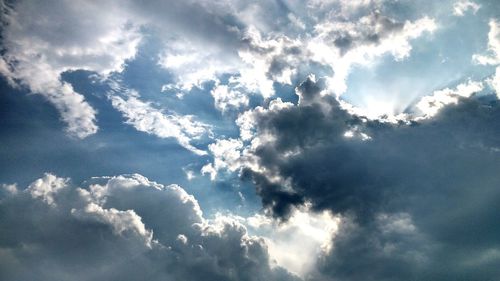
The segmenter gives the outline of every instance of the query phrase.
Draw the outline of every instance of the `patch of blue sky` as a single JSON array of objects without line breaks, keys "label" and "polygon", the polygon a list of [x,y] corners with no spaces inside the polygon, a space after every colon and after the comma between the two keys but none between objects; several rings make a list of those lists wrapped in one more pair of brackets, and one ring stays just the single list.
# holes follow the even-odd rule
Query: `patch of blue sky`
[{"label": "patch of blue sky", "polygon": [[[405,111],[422,96],[429,95],[434,91],[449,87],[453,87],[468,80],[481,81],[494,73],[494,67],[479,65],[473,61],[472,55],[485,52],[488,40],[487,35],[489,30],[488,21],[490,12],[480,8],[476,15],[468,14],[462,17],[453,16],[448,10],[448,16],[437,19],[438,29],[432,34],[411,41],[412,50],[409,57],[402,60],[396,60],[389,54],[384,56],[367,66],[354,67],[347,81],[348,88],[342,98],[354,105],[374,113],[387,114],[397,114]],[[384,101],[381,105],[378,101]]]}]

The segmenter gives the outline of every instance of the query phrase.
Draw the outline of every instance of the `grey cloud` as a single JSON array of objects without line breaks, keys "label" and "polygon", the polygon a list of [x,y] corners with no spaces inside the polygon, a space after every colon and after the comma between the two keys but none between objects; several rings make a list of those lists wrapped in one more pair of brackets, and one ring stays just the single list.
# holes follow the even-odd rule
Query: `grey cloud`
[{"label": "grey cloud", "polygon": [[0,199],[0,279],[6,280],[298,280],[284,269],[277,267],[272,268],[264,241],[260,238],[247,235],[245,226],[231,219],[209,221],[203,218],[196,200],[177,185],[163,186],[138,175],[92,178],[85,184],[86,188],[77,188],[66,179],[47,174],[24,190],[14,190],[12,186],[2,186],[6,191]]},{"label": "grey cloud", "polygon": [[231,49],[236,50],[241,43],[240,32],[245,26],[238,18],[233,15],[232,4],[225,2],[214,3],[210,1],[150,1],[146,3],[142,3],[131,1],[128,5],[134,16],[140,19],[147,24],[167,35],[174,36],[179,36],[188,38],[198,44],[203,44],[207,47],[211,46],[217,49],[222,45],[226,51]]},{"label": "grey cloud", "polygon": [[343,53],[362,45],[378,44],[380,40],[391,35],[391,34],[399,32],[403,29],[404,23],[383,15],[377,11],[373,11],[356,21],[351,19],[344,21],[338,21],[334,23],[324,36],[326,41],[332,42]]},{"label": "grey cloud", "polygon": [[[332,96],[317,97],[323,86],[321,80],[316,82],[309,79],[296,88],[302,101],[299,105],[284,107],[278,110],[259,110],[253,115],[256,132],[254,137],[261,140],[260,145],[253,148],[250,159],[256,159],[259,169],[244,168],[244,176],[253,180],[264,205],[277,217],[286,218],[292,206],[309,202],[315,210],[329,210],[344,217],[339,234],[333,241],[333,250],[325,256],[316,277],[337,280],[456,280],[462,276],[467,280],[494,280],[499,273],[492,265],[499,262],[500,232],[497,223],[499,209],[496,203],[500,197],[498,172],[500,161],[498,156],[500,108],[497,100],[463,99],[456,105],[449,105],[433,118],[409,124],[395,124],[364,119],[346,112]],[[395,226],[407,224],[406,231],[391,231]],[[370,139],[360,137],[360,133],[366,134]],[[276,175],[283,180],[276,183]],[[407,216],[403,220],[397,216]],[[385,224],[380,222],[385,217]]]}]

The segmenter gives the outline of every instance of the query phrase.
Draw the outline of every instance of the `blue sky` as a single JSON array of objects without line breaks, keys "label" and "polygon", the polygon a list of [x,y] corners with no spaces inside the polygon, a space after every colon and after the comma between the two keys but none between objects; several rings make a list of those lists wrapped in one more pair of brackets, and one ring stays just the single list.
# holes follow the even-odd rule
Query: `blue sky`
[{"label": "blue sky", "polygon": [[494,280],[499,273],[500,247],[498,220],[500,135],[497,126],[500,116],[500,5],[494,1],[317,0],[301,1],[148,1],[5,1],[1,1],[0,98],[0,230],[0,254],[0,280],[129,280],[361,280]]}]

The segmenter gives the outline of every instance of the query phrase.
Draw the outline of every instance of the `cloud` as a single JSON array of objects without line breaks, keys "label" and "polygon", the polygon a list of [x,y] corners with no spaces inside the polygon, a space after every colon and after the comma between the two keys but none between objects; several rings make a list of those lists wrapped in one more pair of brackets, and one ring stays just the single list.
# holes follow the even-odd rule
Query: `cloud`
[{"label": "cloud", "polygon": [[[43,4],[31,1],[1,2],[2,20],[6,28],[2,29],[3,52],[0,61],[0,71],[12,85],[21,85],[27,87],[31,92],[43,95],[60,112],[62,121],[66,124],[68,133],[79,138],[84,138],[97,132],[96,111],[85,99],[83,95],[74,91],[71,85],[61,80],[61,73],[74,70],[86,70],[96,72],[102,76],[122,71],[124,62],[134,57],[142,36],[140,28],[157,29],[164,38],[174,30],[181,36],[190,38],[184,46],[194,40],[198,46],[204,46],[203,50],[209,53],[225,53],[227,62],[227,48],[222,52],[217,44],[234,46],[238,40],[229,27],[233,25],[219,22],[224,17],[215,13],[217,5],[210,5],[206,3],[166,1],[156,1],[146,5],[138,5],[133,1],[118,3],[111,1],[88,2],[82,1],[73,2],[52,0]],[[181,65],[184,70],[181,74],[188,77],[182,78],[177,82],[184,88],[188,88],[203,81],[215,79],[214,74],[227,70],[219,59],[219,64],[205,69],[206,61],[191,66]],[[198,21],[196,27],[193,23],[193,19]],[[199,26],[205,29],[201,32]],[[204,56],[195,60],[207,58]],[[205,35],[210,33],[210,38]]]},{"label": "cloud", "polygon": [[68,179],[59,178],[51,174],[46,174],[44,178],[38,179],[30,185],[27,189],[33,198],[40,198],[49,205],[55,206],[54,197],[53,197],[59,190],[63,188],[67,185]]},{"label": "cloud", "polygon": [[464,16],[466,12],[470,10],[473,14],[477,14],[475,13],[480,9],[481,5],[469,0],[461,0],[454,3],[453,8],[453,14],[457,16]]},{"label": "cloud", "polygon": [[[249,26],[244,34],[242,40],[248,44],[237,52],[241,59],[246,65],[233,80],[249,91],[258,92],[265,98],[269,98],[275,94],[273,86],[274,81],[283,84],[292,84],[291,80],[295,74],[301,63],[307,62],[307,55],[302,51],[304,43],[299,40],[292,39],[284,35],[272,36],[263,36],[260,31],[253,26]],[[302,58],[305,54],[306,58]]]},{"label": "cloud", "polygon": [[266,215],[258,214],[245,218],[240,218],[252,233],[255,233],[264,238],[269,248],[269,254],[274,259],[278,265],[282,266],[306,279],[314,270],[319,257],[330,251],[332,246],[331,242],[337,231],[340,220],[327,211],[317,213],[308,209],[307,207],[301,207],[293,210],[292,214],[286,222],[274,220]]},{"label": "cloud", "polygon": [[496,70],[492,77],[486,79],[486,81],[496,93],[500,97],[500,73],[500,66],[498,66],[500,63],[500,23],[495,19],[490,19],[489,24],[490,29],[488,35],[488,54],[484,55],[480,54],[474,54],[473,59],[476,63],[484,65],[497,65]]},{"label": "cloud", "polygon": [[[441,275],[435,273],[431,273],[433,265],[426,255],[434,245],[426,239],[415,226],[412,217],[406,213],[388,214],[379,214],[370,225],[361,225],[348,218],[344,218],[339,226],[339,230],[333,241],[334,249],[329,254],[322,257],[318,264],[319,271],[310,280],[321,280],[332,277],[338,280],[410,280],[414,278],[427,278],[431,280],[446,280],[445,273]],[[437,267],[441,266],[433,264]]]},{"label": "cloud", "polygon": [[[71,279],[76,280],[136,280],[145,278],[149,280],[254,280],[299,280],[278,266],[271,267],[266,245],[261,238],[248,235],[245,227],[235,220],[225,217],[210,220],[204,219],[197,201],[177,185],[163,186],[137,174],[112,177],[95,177],[87,181],[85,187],[76,187],[67,180],[48,173],[22,191],[3,195],[0,201],[2,233],[0,237],[0,275],[3,280],[24,280],[28,279],[47,280]],[[42,196],[34,195],[38,191],[44,191]]]},{"label": "cloud", "polygon": [[[330,92],[341,94],[346,90],[345,82],[353,66],[367,66],[386,54],[392,54],[397,61],[409,57],[411,49],[411,41],[427,33],[432,33],[437,27],[435,20],[428,17],[423,17],[413,21],[404,21],[384,15],[379,11],[383,5],[381,1],[331,1],[327,3],[276,3],[260,2],[251,4],[240,1],[231,1],[210,4],[205,2],[177,4],[169,10],[180,9],[182,15],[189,6],[197,16],[199,6],[206,10],[199,19],[209,21],[198,26],[208,25],[219,38],[211,40],[176,15],[169,19],[158,19],[154,10],[150,23],[163,30],[170,26],[181,26],[180,30],[171,29],[165,39],[165,48],[159,63],[174,75],[174,81],[163,88],[181,91],[180,97],[194,87],[202,88],[204,82],[215,81],[217,85],[224,86],[242,102],[248,95],[259,94],[267,100],[275,95],[275,84],[290,85],[303,79],[313,71],[329,77]],[[155,3],[139,9],[141,13],[147,10],[160,9],[163,5]],[[216,101],[215,106],[222,111],[223,103]],[[339,13],[329,12],[337,8],[346,8]],[[217,19],[218,24],[214,24],[206,18]],[[227,82],[220,78],[225,75],[229,78]],[[179,23],[173,23],[171,19],[178,19]],[[221,15],[221,10],[227,11],[226,15]],[[269,22],[268,18],[277,18]]]},{"label": "cloud", "polygon": [[500,98],[500,67],[498,67],[497,66],[496,71],[492,78],[488,80],[488,82],[494,90],[495,91],[498,98]]},{"label": "cloud", "polygon": [[[61,80],[61,74],[67,71],[82,69],[96,72],[104,75],[113,71],[120,71],[124,61],[134,56],[140,37],[136,29],[132,26],[128,26],[122,11],[116,9],[116,5],[104,2],[100,3],[85,3],[53,1],[42,3],[30,1],[17,1],[13,3],[2,1],[1,5],[5,27],[2,31],[3,52],[1,57],[0,72],[14,85],[24,85],[32,92],[44,96],[60,112],[62,121],[67,124],[66,132],[81,139],[96,133],[98,128],[96,124],[96,112],[80,93],[75,92],[71,85]],[[116,11],[111,15],[107,12],[111,10]]]},{"label": "cloud", "polygon": [[[479,64],[497,66],[497,72],[485,81],[466,81],[424,97],[404,114],[382,117],[359,110],[340,97],[347,89],[347,80],[354,67],[369,67],[388,57],[399,62],[411,56],[413,41],[433,33],[439,26],[437,17],[388,13],[384,1],[315,0],[311,1],[224,1],[76,2],[54,1],[42,4],[31,2],[0,3],[5,12],[0,70],[10,84],[26,87],[32,92],[41,94],[57,108],[70,134],[83,138],[97,132],[96,110],[60,76],[66,72],[81,69],[95,72],[105,81],[123,70],[125,61],[133,59],[144,31],[159,40],[163,49],[156,62],[173,76],[163,89],[177,91],[179,97],[198,87],[213,95],[214,107],[222,112],[243,110],[236,120],[241,136],[217,140],[204,151],[196,147],[195,141],[211,135],[212,127],[190,115],[181,115],[132,90],[113,85],[107,99],[134,129],[162,138],[174,138],[181,146],[199,155],[210,153],[214,160],[200,169],[213,180],[224,170],[254,183],[267,215],[240,219],[222,215],[211,220],[204,218],[197,201],[177,185],[163,186],[138,175],[92,178],[78,189],[67,179],[48,174],[21,191],[16,185],[1,185],[0,227],[5,230],[0,236],[0,279],[163,280],[297,280],[280,265],[310,280],[455,280],[459,278],[487,281],[498,276],[499,248],[497,219],[499,150],[498,121],[500,112],[496,98],[473,96],[488,84],[499,93],[499,72],[498,21],[491,19],[488,50],[472,58]],[[457,15],[480,8],[470,1],[459,1],[454,8]],[[285,85],[296,86],[296,97],[285,97],[275,91]],[[260,95],[263,104],[247,111],[254,95]],[[259,236],[251,236],[242,222],[250,226]],[[195,173],[190,168],[184,171],[189,181]],[[373,101],[378,107],[386,106],[385,101]]]},{"label": "cloud", "polygon": [[423,118],[428,118],[433,116],[437,114],[441,109],[449,104],[457,104],[461,98],[468,98],[474,94],[480,92],[484,87],[482,82],[467,81],[469,82],[460,84],[454,89],[447,88],[433,92],[431,95],[422,97],[416,105],[416,108],[424,114]]},{"label": "cloud", "polygon": [[[274,95],[273,82],[284,84],[290,84],[298,78],[303,79],[313,71],[319,71],[310,69],[311,65],[318,64],[332,71],[324,74],[328,79],[329,92],[339,95],[343,94],[347,89],[346,80],[353,66],[368,66],[376,60],[386,54],[390,54],[397,60],[406,59],[410,54],[411,48],[411,41],[427,33],[432,33],[437,27],[435,20],[428,17],[423,17],[414,21],[402,21],[383,15],[376,8],[381,4],[375,4],[370,1],[364,1],[370,3],[358,3],[363,9],[357,11],[358,15],[322,15],[313,9],[319,16],[306,19],[312,22],[312,28],[304,34],[295,35],[289,33],[274,35],[264,34],[250,24],[243,36],[243,41],[248,44],[239,49],[240,58],[251,68],[243,68],[235,80],[251,91],[259,90],[263,97],[268,98]],[[341,7],[349,6],[342,2]]]},{"label": "cloud", "polygon": [[180,115],[173,113],[166,113],[162,110],[156,108],[149,102],[142,101],[138,92],[134,90],[125,89],[115,82],[111,81],[111,85],[112,89],[109,94],[109,98],[114,108],[121,112],[126,119],[126,123],[130,124],[139,131],[154,135],[161,138],[175,138],[181,146],[199,155],[204,155],[206,152],[195,147],[190,143],[194,139],[198,139],[205,135],[210,134],[210,126],[199,121],[196,121],[194,116],[188,115]]},{"label": "cloud", "polygon": [[490,19],[489,23],[490,29],[488,33],[488,54],[484,55],[478,54],[473,55],[472,58],[476,63],[486,65],[497,65],[494,75],[486,79],[487,84],[488,83],[498,96],[500,96],[500,66],[498,66],[500,63],[500,22],[494,19]]},{"label": "cloud", "polygon": [[[433,19],[426,17],[421,18],[413,22],[407,21],[403,23],[379,14],[373,11],[355,21],[327,21],[320,23],[315,26],[315,30],[316,36],[308,43],[307,48],[311,52],[313,60],[331,66],[335,74],[329,80],[330,90],[337,95],[343,94],[347,89],[346,80],[352,67],[356,65],[368,65],[374,62],[375,59],[385,54],[390,54],[397,60],[401,60],[408,57],[412,48],[410,44],[410,41],[421,36],[426,32],[432,33],[437,27],[436,23]],[[336,48],[329,47],[336,46]]]},{"label": "cloud", "polygon": [[224,169],[234,172],[240,168],[240,163],[242,155],[240,150],[243,148],[243,144],[241,141],[234,139],[228,139],[226,140],[216,140],[216,142],[211,144],[208,146],[209,150],[214,157],[214,164],[210,163],[202,167],[201,174],[210,174],[211,179],[215,180],[218,171]]},{"label": "cloud", "polygon": [[164,86],[166,88],[178,89],[179,91],[188,92],[195,87],[202,88],[204,82],[211,81],[218,81],[218,76],[227,73],[237,72],[238,62],[231,58],[219,53],[219,50],[206,49],[206,46],[193,43],[185,38],[174,38],[167,41],[165,49],[160,56],[159,65],[166,69],[174,75],[175,81]]},{"label": "cloud", "polygon": [[238,89],[232,89],[225,85],[218,85],[212,89],[211,93],[214,99],[215,107],[221,111],[224,112],[231,109],[238,109],[241,107],[248,106],[249,100],[247,96]]},{"label": "cloud", "polygon": [[[244,97],[243,93],[249,94],[256,93],[268,98],[275,94],[273,83],[291,84],[291,80],[301,60],[300,56],[302,44],[299,40],[294,40],[284,35],[274,36],[263,36],[261,32],[252,25],[250,25],[237,33],[240,43],[234,49],[222,51],[208,49],[203,45],[198,45],[179,39],[170,40],[168,50],[161,57],[160,64],[175,75],[177,82],[167,85],[167,88],[177,88],[183,91],[189,91],[194,87],[202,88],[203,83],[209,81],[215,81],[222,86],[230,87],[232,92],[239,91],[240,99]],[[219,77],[224,74],[230,74],[228,85],[221,84]],[[216,101],[216,107],[220,107],[223,103]],[[231,52],[236,52],[236,56],[231,55]]]},{"label": "cloud", "polygon": [[[173,74],[173,80],[162,88],[177,91],[179,98],[196,87],[200,88],[208,81],[214,81],[221,89],[210,89],[214,95],[216,108],[224,112],[227,107],[238,108],[246,106],[249,95],[258,94],[267,100],[275,95],[275,84],[290,85],[305,78],[312,72],[328,76],[329,91],[339,95],[346,91],[346,80],[352,67],[356,65],[368,65],[385,54],[392,54],[397,61],[408,57],[411,50],[410,41],[436,29],[437,25],[433,18],[423,17],[413,21],[396,19],[382,14],[380,10],[383,5],[382,1],[315,1],[308,3],[280,3],[233,1],[212,2],[202,1],[152,1],[147,4],[125,1],[119,4],[111,1],[84,3],[60,3],[54,0],[43,7],[29,1],[3,5],[6,15],[7,28],[3,32],[5,52],[0,61],[0,70],[9,81],[26,85],[31,91],[44,95],[60,112],[70,134],[83,138],[97,131],[96,110],[67,83],[61,80],[60,75],[67,71],[82,69],[96,72],[102,76],[122,70],[124,62],[133,58],[145,30],[160,41],[163,49],[157,63]],[[339,13],[330,12],[339,8]],[[56,9],[46,8],[56,5]],[[223,75],[230,78],[226,82]]]},{"label": "cloud", "polygon": [[[481,89],[481,83],[470,81],[458,86],[456,90],[444,89],[442,95],[453,98],[454,102],[444,102],[432,118],[402,122],[390,123],[354,115],[342,108],[337,99],[328,95],[320,95],[325,85],[310,78],[297,89],[301,102],[297,106],[276,100],[267,108],[258,107],[240,116],[241,140],[245,142],[239,161],[228,161],[237,164],[243,179],[253,181],[265,207],[273,216],[287,220],[295,207],[310,203],[311,209],[319,212],[326,210],[340,216],[341,222],[331,250],[321,258],[312,280],[336,279],[341,280],[407,280],[411,279],[454,280],[461,276],[471,279],[492,279],[500,272],[492,265],[499,262],[497,256],[487,254],[497,251],[500,243],[497,237],[500,232],[495,222],[497,207],[493,198],[499,198],[497,170],[500,165],[497,148],[500,138],[496,129],[500,111],[497,100],[491,101],[467,97],[474,91]],[[371,139],[346,136],[346,132],[353,131],[367,134]],[[489,257],[478,263],[471,263],[484,255]],[[434,94],[430,99],[435,99],[438,95]]]},{"label": "cloud", "polygon": [[490,19],[489,24],[490,30],[488,34],[488,50],[489,54],[485,55],[477,54],[473,55],[473,60],[479,64],[486,65],[496,65],[500,63],[500,23],[494,19]]}]

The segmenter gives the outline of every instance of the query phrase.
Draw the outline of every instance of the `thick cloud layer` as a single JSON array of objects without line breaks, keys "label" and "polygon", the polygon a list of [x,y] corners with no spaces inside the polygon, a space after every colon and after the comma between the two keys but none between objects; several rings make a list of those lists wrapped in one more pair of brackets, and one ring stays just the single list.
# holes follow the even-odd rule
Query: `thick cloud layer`
[{"label": "thick cloud layer", "polygon": [[203,218],[197,201],[177,185],[163,186],[138,175],[93,178],[88,181],[85,188],[76,188],[66,179],[47,174],[22,191],[13,185],[3,185],[0,203],[0,279],[5,280],[297,280],[282,268],[271,266],[265,243],[261,238],[247,235],[245,226],[229,218],[219,218],[214,221],[208,221]]},{"label": "thick cloud layer", "polygon": [[240,121],[245,138],[251,142],[251,147],[242,152],[245,160],[239,161],[244,174],[254,181],[263,203],[274,216],[286,218],[291,207],[309,202],[315,210],[330,210],[345,217],[333,242],[333,250],[325,256],[318,270],[319,278],[332,278],[336,280],[480,280],[494,280],[500,272],[496,266],[500,261],[500,230],[497,223],[499,210],[497,202],[500,198],[499,157],[500,137],[499,133],[500,107],[495,97],[462,99],[457,93],[458,103],[445,106],[434,118],[397,124],[370,120],[349,113],[341,107],[336,99],[322,95],[323,83],[310,78],[296,89],[301,100],[297,106],[276,101],[267,109],[258,108],[245,114]]},{"label": "thick cloud layer", "polygon": [[[92,175],[141,173],[162,182],[179,182],[201,201],[209,215],[204,217],[197,201],[178,186],[162,186],[138,174],[92,178],[77,188],[70,180],[47,174],[24,189],[4,184],[0,189],[0,280],[297,280],[290,271],[307,280],[494,280],[499,276],[500,248],[498,217],[500,150],[499,122],[500,114],[500,23],[497,0],[446,0],[442,1],[380,0],[255,0],[168,0],[146,1],[79,0],[19,1],[0,0],[0,69],[2,90],[9,91],[0,101],[0,164],[3,181],[27,182],[47,170],[79,181]],[[71,140],[59,133],[61,120]]]}]

